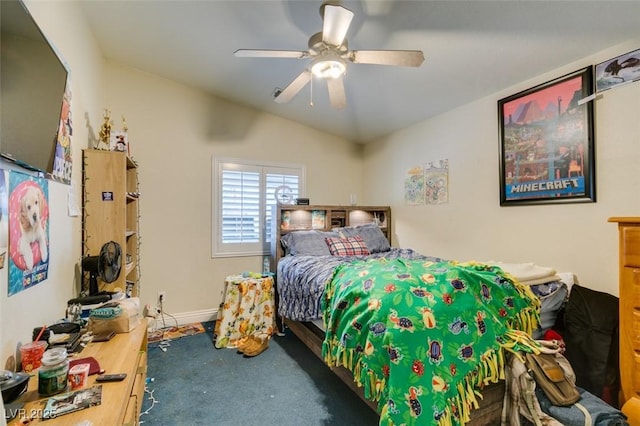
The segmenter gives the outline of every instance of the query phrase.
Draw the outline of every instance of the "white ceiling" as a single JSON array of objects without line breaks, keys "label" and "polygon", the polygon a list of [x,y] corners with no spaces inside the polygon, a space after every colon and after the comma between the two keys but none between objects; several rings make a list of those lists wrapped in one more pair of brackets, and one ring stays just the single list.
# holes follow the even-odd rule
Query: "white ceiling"
[{"label": "white ceiling", "polygon": [[287,118],[357,142],[364,143],[590,55],[598,51],[640,36],[640,1],[422,1],[376,0],[342,1],[342,5],[356,13],[346,37],[352,50],[400,49],[423,50],[426,59],[420,68],[393,67],[381,65],[349,64],[345,81],[347,107],[341,111],[329,107],[326,85],[319,81],[313,83],[313,108],[310,104],[311,93],[307,85],[289,105],[273,102],[273,90],[286,87],[308,64],[308,60],[237,58],[232,53],[238,49],[273,49],[306,50],[308,38],[323,28],[319,8],[321,1],[303,0],[223,1],[165,0],[137,1],[93,0],[80,3],[105,57],[133,67],[199,88],[224,98]]}]

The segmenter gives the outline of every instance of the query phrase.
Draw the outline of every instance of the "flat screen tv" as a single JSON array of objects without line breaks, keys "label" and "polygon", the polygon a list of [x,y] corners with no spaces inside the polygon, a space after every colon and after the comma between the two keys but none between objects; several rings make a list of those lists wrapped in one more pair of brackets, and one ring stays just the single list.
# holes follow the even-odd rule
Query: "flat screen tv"
[{"label": "flat screen tv", "polygon": [[49,174],[52,170],[57,136],[68,71],[22,2],[15,0],[0,0],[1,29],[0,48],[0,90],[0,153],[2,157],[25,168]]}]

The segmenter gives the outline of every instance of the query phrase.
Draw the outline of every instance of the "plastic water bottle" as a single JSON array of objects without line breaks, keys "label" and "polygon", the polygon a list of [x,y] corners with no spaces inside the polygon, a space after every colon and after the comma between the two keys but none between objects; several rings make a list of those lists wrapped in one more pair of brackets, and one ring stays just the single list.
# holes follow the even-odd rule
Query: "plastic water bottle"
[{"label": "plastic water bottle", "polygon": [[268,275],[270,272],[270,264],[269,257],[267,256],[265,256],[263,260],[263,275]]}]

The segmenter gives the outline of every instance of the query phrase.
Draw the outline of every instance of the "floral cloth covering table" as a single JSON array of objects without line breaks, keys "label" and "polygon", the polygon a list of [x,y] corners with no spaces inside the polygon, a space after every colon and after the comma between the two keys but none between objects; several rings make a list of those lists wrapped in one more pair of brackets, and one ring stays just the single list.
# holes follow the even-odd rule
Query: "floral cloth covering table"
[{"label": "floral cloth covering table", "polygon": [[214,332],[215,348],[236,348],[242,339],[252,335],[262,338],[269,338],[274,334],[275,328],[274,282],[272,276],[254,276],[232,275],[225,278],[225,288],[223,292],[223,300],[220,306]]}]

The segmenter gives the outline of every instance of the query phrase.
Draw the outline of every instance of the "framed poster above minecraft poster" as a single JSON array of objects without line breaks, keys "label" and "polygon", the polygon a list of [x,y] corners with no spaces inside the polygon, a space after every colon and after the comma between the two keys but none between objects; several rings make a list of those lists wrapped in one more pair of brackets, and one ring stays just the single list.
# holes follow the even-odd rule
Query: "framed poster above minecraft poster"
[{"label": "framed poster above minecraft poster", "polygon": [[502,99],[498,101],[500,144],[500,202],[501,206],[532,204],[595,202],[594,114],[592,102],[585,99],[593,94],[593,67],[588,67]]}]

